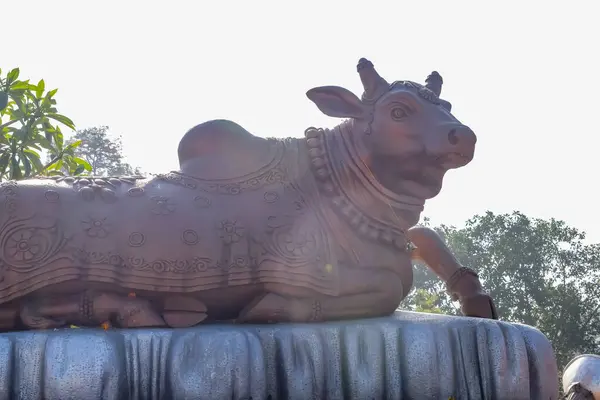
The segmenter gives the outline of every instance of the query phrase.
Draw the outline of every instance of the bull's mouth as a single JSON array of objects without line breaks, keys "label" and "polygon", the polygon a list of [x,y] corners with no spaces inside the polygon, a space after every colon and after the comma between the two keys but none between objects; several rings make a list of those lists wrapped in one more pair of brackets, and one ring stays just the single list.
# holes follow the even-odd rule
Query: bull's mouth
[{"label": "bull's mouth", "polygon": [[433,163],[437,165],[446,170],[459,168],[464,166],[470,163],[473,158],[473,154],[467,154],[455,152],[454,153],[450,153],[440,156],[434,157]]},{"label": "bull's mouth", "polygon": [[430,199],[438,195],[442,188],[443,180],[445,173],[450,169],[459,168],[469,163],[472,159],[472,155],[456,153],[449,153],[441,156],[430,156],[423,154],[418,155],[408,158],[378,157],[373,166],[376,172],[376,175],[380,183],[396,194],[401,195],[414,199],[414,203],[422,204],[425,200]]}]

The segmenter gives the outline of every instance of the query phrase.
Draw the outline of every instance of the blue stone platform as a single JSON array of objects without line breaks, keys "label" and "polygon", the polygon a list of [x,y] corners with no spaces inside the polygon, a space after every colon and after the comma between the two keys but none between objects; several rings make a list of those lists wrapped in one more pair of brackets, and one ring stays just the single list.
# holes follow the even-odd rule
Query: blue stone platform
[{"label": "blue stone platform", "polygon": [[543,334],[531,327],[488,320],[406,312],[398,312],[387,318],[318,324],[292,324],[259,326],[213,325],[178,330],[166,329],[122,330],[82,329],[10,333],[0,334],[0,400],[19,399],[25,400],[168,399],[256,399],[449,399],[545,399],[558,399],[558,373],[552,347]]}]

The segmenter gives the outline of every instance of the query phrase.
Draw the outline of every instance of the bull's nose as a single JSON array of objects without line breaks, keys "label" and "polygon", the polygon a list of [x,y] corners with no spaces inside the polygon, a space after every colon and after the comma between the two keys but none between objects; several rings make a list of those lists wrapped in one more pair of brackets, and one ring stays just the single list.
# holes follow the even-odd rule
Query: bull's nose
[{"label": "bull's nose", "polygon": [[449,143],[453,151],[463,155],[470,158],[473,156],[474,151],[477,138],[474,132],[467,126],[462,125],[460,126],[454,127],[448,132],[447,137]]}]

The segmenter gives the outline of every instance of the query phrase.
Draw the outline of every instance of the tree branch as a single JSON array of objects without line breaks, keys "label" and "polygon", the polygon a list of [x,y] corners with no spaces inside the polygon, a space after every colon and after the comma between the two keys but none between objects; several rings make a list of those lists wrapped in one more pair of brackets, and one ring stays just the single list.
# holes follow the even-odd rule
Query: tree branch
[{"label": "tree branch", "polygon": [[11,120],[4,124],[0,125],[0,130],[4,129],[4,128],[9,126],[17,122],[19,122],[19,120]]},{"label": "tree branch", "polygon": [[61,159],[63,155],[63,153],[61,152],[47,163],[38,171],[37,171],[35,175],[31,175],[31,177],[33,177],[37,176],[42,172],[48,169],[51,165],[55,163]]}]

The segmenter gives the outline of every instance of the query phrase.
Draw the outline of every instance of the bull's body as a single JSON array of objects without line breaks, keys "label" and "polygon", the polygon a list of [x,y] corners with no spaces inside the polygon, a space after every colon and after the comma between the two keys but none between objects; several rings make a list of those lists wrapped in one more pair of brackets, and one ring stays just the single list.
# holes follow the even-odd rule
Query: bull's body
[{"label": "bull's body", "polygon": [[[214,311],[213,316],[226,318],[237,315],[242,307],[267,286],[303,297],[340,296],[345,290],[340,287],[340,273],[357,265],[356,256],[363,261],[378,259],[380,266],[400,270],[407,276],[406,263],[398,263],[394,253],[404,253],[404,249],[375,243],[365,244],[358,233],[351,233],[331,206],[330,199],[319,192],[321,183],[311,167],[310,147],[305,139],[264,140],[261,156],[257,160],[262,167],[238,177],[214,179],[174,172],[149,179],[121,178],[69,178],[39,179],[2,183],[1,195],[4,206],[0,215],[0,243],[2,247],[3,279],[0,283],[0,304],[61,292],[95,288],[127,293],[133,291],[148,298],[159,298],[177,294],[198,298]],[[396,284],[394,290],[399,294],[406,290]],[[361,191],[361,196],[371,203],[372,198]],[[385,203],[376,209],[386,211]],[[382,263],[388,253],[389,264]],[[216,172],[207,171],[207,176],[214,176]],[[364,271],[367,277],[376,271]],[[367,221],[359,221],[358,229]]]},{"label": "bull's body", "polygon": [[450,104],[439,99],[442,78],[432,73],[426,87],[405,80],[389,84],[378,75],[369,61],[362,59],[358,67],[365,89],[362,100],[344,88],[330,86],[311,89],[306,95],[329,116],[350,118],[332,130],[308,128],[303,139],[269,140],[256,137],[231,121],[209,121],[188,131],[179,144],[180,171],[145,179],[119,178],[55,178],[3,183],[0,189],[0,267],[0,326],[11,327],[20,320],[28,327],[47,328],[72,323],[92,324],[114,319],[123,327],[152,326],[191,326],[207,318],[224,319],[235,318],[240,322],[279,321],[315,321],[389,315],[412,287],[411,255],[424,259],[466,302],[466,310],[473,315],[493,315],[492,308],[473,271],[462,270],[441,241],[424,231],[412,230],[408,233],[421,250],[414,253],[407,241],[407,231],[418,221],[425,200],[438,194],[446,171],[466,165],[473,157],[476,135],[450,114]]}]

